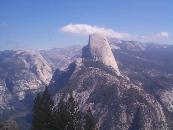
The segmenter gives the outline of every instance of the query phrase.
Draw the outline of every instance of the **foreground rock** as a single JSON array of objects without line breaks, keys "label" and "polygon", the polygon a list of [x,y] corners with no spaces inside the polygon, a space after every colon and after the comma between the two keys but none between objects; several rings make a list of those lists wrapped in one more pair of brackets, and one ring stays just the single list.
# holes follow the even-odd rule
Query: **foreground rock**
[{"label": "foreground rock", "polygon": [[50,84],[50,87],[55,93],[54,99],[57,105],[59,100],[62,96],[68,97],[71,92],[79,104],[81,110],[86,111],[89,107],[94,114],[97,120],[97,126],[99,130],[136,130],[140,129],[147,130],[168,130],[167,122],[163,108],[159,102],[149,92],[145,91],[144,87],[140,81],[130,80],[128,76],[120,75],[120,73],[117,65],[115,59],[111,56],[110,60],[112,64],[108,64],[105,58],[109,58],[107,54],[112,54],[112,50],[108,49],[105,54],[104,49],[98,50],[100,42],[102,47],[108,46],[104,38],[96,36],[90,36],[89,45],[83,49],[83,59],[79,59],[75,62],[69,65],[69,68],[65,71],[61,71],[57,70],[54,75]]},{"label": "foreground rock", "polygon": [[65,76],[66,74],[70,73],[69,70],[61,75],[57,79],[53,79],[52,82],[51,87],[57,87],[58,89],[56,94],[54,98],[57,103],[64,92],[67,98],[71,92],[78,102],[82,111],[86,111],[89,108],[91,108],[94,114],[97,119],[97,125],[100,130],[127,130],[139,127],[140,129],[149,130],[155,129],[160,130],[167,130],[167,125],[165,116],[162,108],[160,104],[155,100],[153,96],[145,92],[140,84],[135,84],[128,79],[128,77],[123,77],[119,76],[112,70],[103,64],[95,62],[82,61],[82,64],[75,64],[75,68],[73,72],[66,83],[61,86],[60,82],[57,82],[60,78]]}]

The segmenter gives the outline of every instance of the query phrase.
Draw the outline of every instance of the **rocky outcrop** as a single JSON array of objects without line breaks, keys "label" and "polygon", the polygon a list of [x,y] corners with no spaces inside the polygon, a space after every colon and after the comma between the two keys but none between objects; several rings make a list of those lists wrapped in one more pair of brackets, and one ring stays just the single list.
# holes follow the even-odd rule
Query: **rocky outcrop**
[{"label": "rocky outcrop", "polygon": [[[172,54],[171,48],[163,47],[161,46],[130,41],[121,41],[111,42],[111,46],[114,53],[117,57],[122,76],[118,75],[119,74],[113,70],[117,70],[112,65],[106,63],[103,57],[107,57],[105,53],[102,52],[105,43],[104,38],[96,35],[92,35],[89,40],[89,44],[83,48],[83,59],[73,63],[73,70],[70,66],[66,71],[57,74],[58,76],[53,77],[50,85],[58,88],[54,97],[57,104],[62,95],[68,96],[71,92],[78,102],[81,110],[84,111],[89,108],[91,108],[97,120],[97,127],[101,130],[136,130],[140,129],[149,130],[165,130],[172,129],[172,97],[172,74],[167,74],[172,72],[172,57],[169,58],[167,54]],[[62,85],[59,81],[63,76],[67,76],[66,80]],[[164,64],[165,56],[170,64]],[[98,43],[102,43],[100,47]],[[166,53],[159,53],[163,51]],[[163,66],[166,65],[167,69]]]},{"label": "rocky outcrop", "polygon": [[[170,112],[171,113],[173,113],[173,104],[172,106],[173,98],[173,45],[159,44],[147,44],[135,41],[116,41],[112,39],[111,44],[113,53],[117,56],[117,59],[119,63],[119,67],[121,70],[122,75],[123,73],[127,75],[133,80],[140,81],[143,85],[144,89],[153,95],[157,100],[161,102],[163,108]],[[173,120],[173,116],[170,116],[171,119],[167,119],[169,120]],[[171,129],[173,129],[173,127],[171,124]]]},{"label": "rocky outcrop", "polygon": [[[44,89],[45,85],[48,85],[52,77],[53,72],[52,69],[48,63],[42,56],[39,52],[31,50],[18,50],[14,51],[4,51],[0,52],[0,119],[1,121],[5,121],[9,119],[15,119],[18,123],[21,129],[26,130],[30,129],[30,115],[29,115],[32,108],[33,99],[38,92],[42,92]],[[9,123],[5,123],[2,128],[2,129],[6,129],[13,130],[14,126],[10,126]]]},{"label": "rocky outcrop", "polygon": [[6,86],[5,82],[2,80],[0,80],[0,109],[7,109],[8,107],[9,101],[12,100],[13,96],[9,91],[7,87]]},{"label": "rocky outcrop", "polygon": [[[0,100],[1,108],[8,104],[10,100],[24,100],[26,95],[29,93],[30,94],[43,90],[45,85],[48,85],[52,77],[52,69],[45,59],[37,52],[35,51],[25,51],[19,50],[17,51],[8,51],[0,52]],[[11,104],[12,106],[16,104]]]},{"label": "rocky outcrop", "polygon": [[[53,92],[56,93],[55,99],[57,102],[62,93],[66,93],[67,96],[71,91],[78,101],[81,109],[84,110],[91,107],[95,117],[98,119],[98,127],[101,129],[114,129],[119,130],[123,129],[134,130],[135,127],[149,130],[152,129],[167,129],[167,125],[172,130],[173,128],[172,121],[173,123],[173,107],[172,103],[173,99],[173,45],[148,44],[140,43],[141,42],[114,40],[116,39],[109,39],[109,43],[111,46],[112,51],[118,63],[118,67],[121,72],[121,75],[127,75],[123,77],[117,75],[112,67],[110,67],[96,58],[93,58],[89,49],[89,45],[83,49],[83,59],[76,60],[81,54],[81,47],[72,47],[38,51],[4,51],[0,52],[0,109],[9,110],[13,106],[18,106],[17,110],[20,111],[27,106],[19,104],[25,100],[25,96],[31,99],[32,95],[27,95],[41,91],[44,85],[48,83],[51,77],[51,68],[59,68],[62,70],[56,70],[54,74],[50,85],[55,88]],[[69,65],[72,61],[76,61],[68,67],[65,71],[61,71]],[[13,110],[10,115],[14,114]],[[30,105],[27,109],[31,109]],[[16,102],[17,99],[20,102]],[[24,121],[22,116],[21,119]]]},{"label": "rocky outcrop", "polygon": [[[97,120],[97,126],[99,130],[134,130],[134,128],[147,130],[151,130],[155,129],[160,130],[168,130],[166,119],[161,105],[155,100],[153,96],[148,93],[142,88],[141,84],[135,84],[127,77],[123,76],[118,76],[116,72],[112,71],[113,69],[99,62],[93,61],[84,60],[78,64],[78,62],[72,64],[76,64],[73,69],[73,73],[72,74],[71,69],[67,69],[67,75],[70,71],[70,76],[64,85],[56,81],[57,79],[52,79],[52,86],[59,88],[56,93],[54,97],[55,102],[58,103],[61,96],[65,94],[67,97],[71,92],[79,104],[81,110],[85,111],[89,108],[91,108],[93,113]],[[59,79],[63,75],[59,75]]]},{"label": "rocky outcrop", "polygon": [[[121,75],[115,59],[109,44],[106,38],[102,36],[94,34],[90,36],[88,45],[84,47],[82,53],[83,59],[78,60],[70,65],[68,69],[63,72],[57,71],[54,75],[50,85],[53,88],[58,88],[54,97],[55,102],[58,103],[61,96],[65,94],[67,97],[71,92],[78,102],[81,110],[84,111],[89,108],[91,108],[97,120],[97,126],[99,130],[139,130],[137,129],[151,130],[155,129],[160,130],[168,130],[168,122],[166,122],[172,118],[167,119],[167,114],[163,105],[168,100],[160,100],[156,97],[158,93],[151,91],[151,86],[155,85],[155,80],[153,81],[145,74],[155,74],[151,72],[152,68],[152,64],[156,62],[150,61],[146,59],[143,55],[148,49],[145,44],[141,44],[137,42],[131,42],[119,41],[115,44],[111,42],[111,46],[113,50],[115,55],[117,55],[119,62],[120,60]],[[130,58],[133,62],[129,62]],[[147,63],[151,63],[148,67]],[[66,79],[63,83],[62,79]],[[171,95],[167,98],[170,99]],[[140,55],[134,55],[138,53]]]},{"label": "rocky outcrop", "polygon": [[89,36],[89,42],[87,46],[83,49],[83,56],[84,58],[96,61],[98,61],[106,65],[111,67],[115,70],[116,70],[119,75],[120,75],[120,71],[119,71],[117,63],[112,52],[111,48],[107,39],[107,38],[99,34],[93,34]]}]

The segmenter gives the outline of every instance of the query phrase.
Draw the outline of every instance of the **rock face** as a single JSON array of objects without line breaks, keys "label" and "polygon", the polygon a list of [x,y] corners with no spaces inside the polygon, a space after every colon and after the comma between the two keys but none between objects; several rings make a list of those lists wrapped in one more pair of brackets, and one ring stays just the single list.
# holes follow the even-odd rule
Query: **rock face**
[{"label": "rock face", "polygon": [[168,45],[162,44],[164,45],[154,44],[147,44],[138,42],[128,41],[121,41],[115,42],[114,39],[111,43],[111,44],[114,49],[113,48],[113,53],[117,56],[117,60],[120,62],[119,67],[122,73],[126,74],[129,78],[138,82],[142,82],[144,90],[153,95],[157,101],[159,101],[162,106],[163,109],[166,114],[166,118],[167,118],[169,124],[169,128],[172,130],[173,128],[172,121],[173,123],[173,107],[172,103],[173,99],[173,45]]},{"label": "rock face", "polygon": [[[150,106],[154,108],[160,109],[166,120],[168,124],[169,129],[172,130],[173,128],[172,121],[173,123],[173,107],[172,103],[173,99],[173,45],[147,44],[135,41],[125,41],[113,39],[109,39],[110,44],[114,55],[118,64],[119,69],[122,75],[127,75],[131,80],[135,84],[140,84],[136,86],[141,89],[145,92],[144,96],[154,97],[154,103],[156,100],[157,104],[156,106],[150,104],[145,106]],[[72,78],[76,75],[69,71],[62,72],[56,71],[54,75],[52,80],[57,81],[54,83],[54,87],[59,86],[58,91],[58,96],[62,91],[67,90],[72,87],[66,88],[64,84],[68,82],[73,82]],[[88,102],[88,97],[90,97],[90,89],[83,92],[75,91],[74,95],[81,95],[81,101]],[[92,59],[88,46],[83,49],[83,56],[87,59]],[[94,69],[95,68],[98,72],[97,67],[100,65],[94,62],[93,61],[92,67],[86,64],[87,67]],[[80,87],[84,86],[89,83],[87,79],[84,83],[79,81]],[[121,121],[126,120],[126,114],[122,114]],[[96,82],[93,78],[93,83],[97,84],[102,81],[100,80]],[[97,95],[103,95],[106,93],[97,92]],[[129,94],[128,98],[130,99],[135,94]],[[65,81],[62,80],[62,76],[67,77]],[[135,123],[135,121],[129,130],[132,130]],[[92,72],[89,76],[93,77],[91,76],[97,72]],[[81,73],[79,79],[83,77]],[[96,103],[92,102],[91,105]],[[132,108],[129,105],[128,108]],[[138,114],[135,114],[137,118]],[[80,69],[79,65],[77,68]],[[109,89],[108,87],[104,89]],[[136,93],[140,95],[139,92]],[[84,76],[84,71],[83,74]]]},{"label": "rock face", "polygon": [[[168,130],[168,124],[166,114],[162,105],[160,102],[151,91],[147,91],[145,84],[142,80],[137,79],[133,77],[135,75],[128,75],[126,71],[122,70],[119,76],[119,70],[115,60],[112,56],[112,52],[108,43],[106,39],[97,35],[91,35],[89,40],[89,44],[83,50],[83,59],[77,60],[69,66],[67,70],[63,71],[56,70],[50,84],[50,88],[54,90],[55,93],[54,97],[55,103],[58,103],[62,95],[68,97],[71,92],[79,104],[80,110],[85,111],[90,108],[97,120],[97,126],[99,130],[163,130]],[[111,45],[116,49],[121,50],[121,46],[116,48],[115,45]],[[133,51],[137,51],[132,44]],[[107,62],[107,57],[111,62]],[[141,50],[144,51],[143,47],[141,46]],[[109,53],[111,58],[109,59]],[[123,64],[123,68],[126,64]],[[102,49],[107,48],[109,49]]]},{"label": "rock face", "polygon": [[[76,60],[81,54],[81,47],[72,47],[47,50],[43,50],[39,52],[31,51],[4,51],[0,52],[0,109],[6,110],[9,116],[8,108],[10,110],[9,104],[12,106],[18,106],[17,110],[20,111],[26,106],[18,103],[23,103],[26,97],[30,98],[32,93],[38,92],[43,88],[44,84],[48,83],[52,76],[52,68],[59,68],[62,70],[68,66],[70,62],[75,61],[65,71],[56,70],[50,84],[54,89],[55,97],[54,97],[57,102],[62,93],[68,94],[72,92],[74,96],[79,103],[81,110],[84,110],[91,107],[95,117],[98,119],[98,127],[102,130],[136,130],[135,127],[146,130],[165,130],[168,126],[170,130],[173,130],[173,104],[172,106],[173,98],[173,45],[147,44],[131,41],[124,41],[112,39],[109,39],[109,43],[118,63],[118,67],[122,76],[118,76],[114,69],[110,67],[96,58],[92,57],[88,44],[83,50],[83,59]],[[102,40],[98,44],[98,49],[102,49],[99,46]],[[21,116],[22,124],[24,124],[24,120]],[[31,108],[31,105],[26,109]],[[10,116],[14,114],[13,111]],[[20,102],[16,102],[17,99]]]},{"label": "rock face", "polygon": [[115,59],[110,46],[106,37],[103,36],[98,34],[93,34],[89,36],[89,41],[88,46],[85,47],[85,49],[83,49],[83,54],[84,58],[90,59],[96,61],[98,61],[106,65],[111,67],[116,70],[119,75],[120,73],[120,72],[118,68],[118,66]]},{"label": "rock face", "polygon": [[[45,88],[43,87],[48,84],[50,82],[52,75],[52,69],[47,62],[38,52],[34,51],[25,51],[20,50],[16,51],[6,51],[0,52],[0,108],[3,108],[9,104],[11,100],[17,100],[21,101],[25,99],[25,97],[28,93],[31,94],[41,90]],[[11,104],[13,108],[15,104]]]},{"label": "rock face", "polygon": [[[135,84],[127,77],[123,76],[118,76],[117,73],[107,66],[99,62],[90,61],[84,60],[79,63],[79,61],[74,63],[70,65],[70,67],[67,71],[62,73],[58,73],[58,76],[54,76],[51,82],[50,87],[57,87],[57,92],[54,97],[56,104],[64,93],[67,97],[71,92],[79,104],[81,110],[86,111],[89,107],[94,114],[97,120],[97,126],[99,130],[133,130],[138,129],[151,130],[155,129],[160,130],[167,130],[167,124],[166,120],[165,115],[161,106],[157,100],[155,100],[153,96],[146,92],[144,90],[140,84]],[[61,79],[66,79],[63,83]]]}]

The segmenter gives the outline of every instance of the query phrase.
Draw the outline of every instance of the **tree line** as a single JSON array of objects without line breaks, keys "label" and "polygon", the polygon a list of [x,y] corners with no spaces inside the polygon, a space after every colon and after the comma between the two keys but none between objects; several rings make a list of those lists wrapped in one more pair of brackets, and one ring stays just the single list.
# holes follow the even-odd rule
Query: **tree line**
[{"label": "tree line", "polygon": [[70,96],[66,102],[65,102],[63,98],[61,98],[57,106],[55,108],[54,103],[49,92],[48,87],[46,87],[44,92],[42,93],[44,94],[38,94],[35,99],[34,101],[32,113],[32,126],[31,130],[96,130],[96,122],[94,117],[92,114],[91,110],[89,109],[84,113],[81,112],[77,103],[71,93]]}]

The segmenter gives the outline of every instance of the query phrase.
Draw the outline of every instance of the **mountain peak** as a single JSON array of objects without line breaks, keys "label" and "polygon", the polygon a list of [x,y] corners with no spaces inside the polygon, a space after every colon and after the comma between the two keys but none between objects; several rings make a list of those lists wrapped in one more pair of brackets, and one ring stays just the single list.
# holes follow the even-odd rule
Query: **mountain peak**
[{"label": "mountain peak", "polygon": [[120,71],[119,71],[117,63],[114,57],[110,46],[108,41],[106,37],[100,34],[91,34],[89,37],[89,41],[87,46],[83,48],[83,56],[84,58],[96,61],[99,61],[106,65],[111,67],[118,72],[116,73],[119,74],[120,74]]}]

